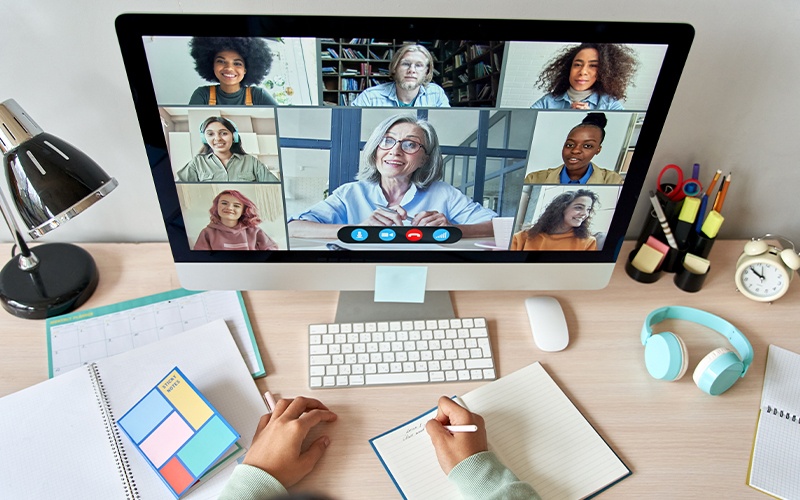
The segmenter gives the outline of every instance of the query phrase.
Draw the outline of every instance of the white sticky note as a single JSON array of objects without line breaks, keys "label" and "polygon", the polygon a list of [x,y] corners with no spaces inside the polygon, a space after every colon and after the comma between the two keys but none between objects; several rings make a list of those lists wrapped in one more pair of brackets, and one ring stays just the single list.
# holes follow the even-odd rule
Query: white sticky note
[{"label": "white sticky note", "polygon": [[427,272],[427,266],[376,266],[376,272],[374,302],[424,303]]}]

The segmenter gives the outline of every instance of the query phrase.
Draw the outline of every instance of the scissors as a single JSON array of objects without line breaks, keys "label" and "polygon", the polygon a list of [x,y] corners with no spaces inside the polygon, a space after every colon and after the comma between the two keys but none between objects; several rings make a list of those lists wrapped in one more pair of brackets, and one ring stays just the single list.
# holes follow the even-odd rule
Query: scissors
[{"label": "scissors", "polygon": [[[668,164],[662,169],[657,178],[658,190],[662,193],[670,200],[676,202],[682,200],[687,196],[696,196],[702,192],[702,186],[698,179],[692,178],[684,179],[682,170],[679,166],[672,164]],[[677,181],[675,184],[667,183],[662,183],[663,176],[673,170],[674,170],[677,176]]]}]

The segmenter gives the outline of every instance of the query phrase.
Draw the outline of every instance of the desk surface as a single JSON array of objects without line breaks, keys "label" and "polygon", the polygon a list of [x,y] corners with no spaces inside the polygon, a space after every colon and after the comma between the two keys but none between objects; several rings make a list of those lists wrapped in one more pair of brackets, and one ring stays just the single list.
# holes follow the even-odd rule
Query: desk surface
[{"label": "desk surface", "polygon": [[[719,241],[711,252],[712,268],[702,291],[692,294],[676,289],[669,274],[655,284],[639,284],[628,277],[619,262],[608,287],[599,291],[552,291],[563,305],[571,335],[570,347],[559,353],[542,353],[533,344],[522,300],[540,292],[452,292],[456,315],[487,317],[499,375],[506,375],[534,361],[539,361],[634,473],[600,498],[766,498],[744,484],[759,405],[768,344],[773,343],[800,353],[800,331],[795,325],[800,312],[800,285],[796,284],[780,301],[770,305],[749,301],[734,290],[733,269],[743,241]],[[368,439],[434,406],[439,395],[462,394],[476,387],[479,382],[310,391],[307,386],[307,324],[334,321],[337,292],[258,292],[244,293],[268,376],[257,381],[258,388],[286,397],[309,395],[319,398],[341,417],[325,429],[333,442],[315,471],[297,486],[297,490],[325,492],[335,499],[398,498],[397,492],[369,446]],[[722,396],[710,397],[695,387],[690,374],[672,384],[651,379],[645,370],[639,334],[647,312],[664,305],[696,306],[725,317],[748,336],[756,355],[748,375]],[[82,244],[95,258],[102,273],[98,290],[83,308],[91,308],[180,287],[167,244]],[[18,319],[1,311],[0,316],[0,397],[48,378],[44,322]],[[661,324],[682,336],[690,352],[690,370],[713,348],[727,345],[722,337],[697,325],[674,321]],[[10,245],[0,245],[0,255],[9,255]],[[627,256],[633,242],[626,243],[620,256]]]}]

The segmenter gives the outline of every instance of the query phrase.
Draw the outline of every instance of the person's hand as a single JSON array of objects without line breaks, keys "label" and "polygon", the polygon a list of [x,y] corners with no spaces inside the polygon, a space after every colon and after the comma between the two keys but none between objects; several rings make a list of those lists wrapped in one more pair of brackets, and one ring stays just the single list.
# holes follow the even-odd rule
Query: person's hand
[{"label": "person's hand", "polygon": [[252,444],[242,463],[260,468],[273,476],[286,488],[296,484],[312,470],[330,443],[330,439],[326,436],[319,437],[304,452],[301,448],[304,440],[312,428],[322,422],[333,422],[338,416],[329,410],[325,405],[316,399],[301,397],[291,399],[282,399],[278,401],[272,414],[263,415],[259,423]]},{"label": "person's hand", "polygon": [[390,209],[377,208],[367,219],[363,221],[360,225],[371,226],[402,226],[407,213],[402,207],[398,206]]},{"label": "person's hand", "polygon": [[411,223],[412,226],[447,226],[451,225],[445,215],[436,211],[424,211],[416,214]]},{"label": "person's hand", "polygon": [[577,101],[579,102],[572,102],[571,104],[571,108],[573,109],[584,110],[588,110],[589,108],[589,104],[585,102]]},{"label": "person's hand", "polygon": [[[483,418],[479,415],[468,411],[446,396],[439,397],[437,416],[426,424],[426,430],[430,436],[441,468],[447,475],[461,461],[479,452],[488,450],[488,443]],[[451,433],[445,429],[443,425],[467,425],[474,424],[478,426],[477,432],[467,432]]]}]

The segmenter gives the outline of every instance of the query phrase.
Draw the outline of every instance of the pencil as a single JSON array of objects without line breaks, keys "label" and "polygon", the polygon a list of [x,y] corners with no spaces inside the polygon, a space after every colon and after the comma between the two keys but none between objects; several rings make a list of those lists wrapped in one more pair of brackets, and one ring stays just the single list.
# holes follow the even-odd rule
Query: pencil
[{"label": "pencil", "polygon": [[666,237],[668,243],[671,248],[678,250],[677,244],[662,208],[654,192],[650,191],[649,193],[651,202],[655,211],[658,220]]},{"label": "pencil", "polygon": [[719,179],[722,173],[722,172],[719,168],[715,173],[715,174],[712,180],[705,191],[705,193],[710,194],[714,187],[716,183]]},{"label": "pencil", "polygon": [[448,425],[442,426],[447,430],[452,433],[469,432],[476,432],[478,429],[477,425]]},{"label": "pencil", "polygon": [[731,174],[729,173],[725,178],[716,196],[714,201],[713,210],[720,212],[724,203],[725,198],[731,181]]}]

